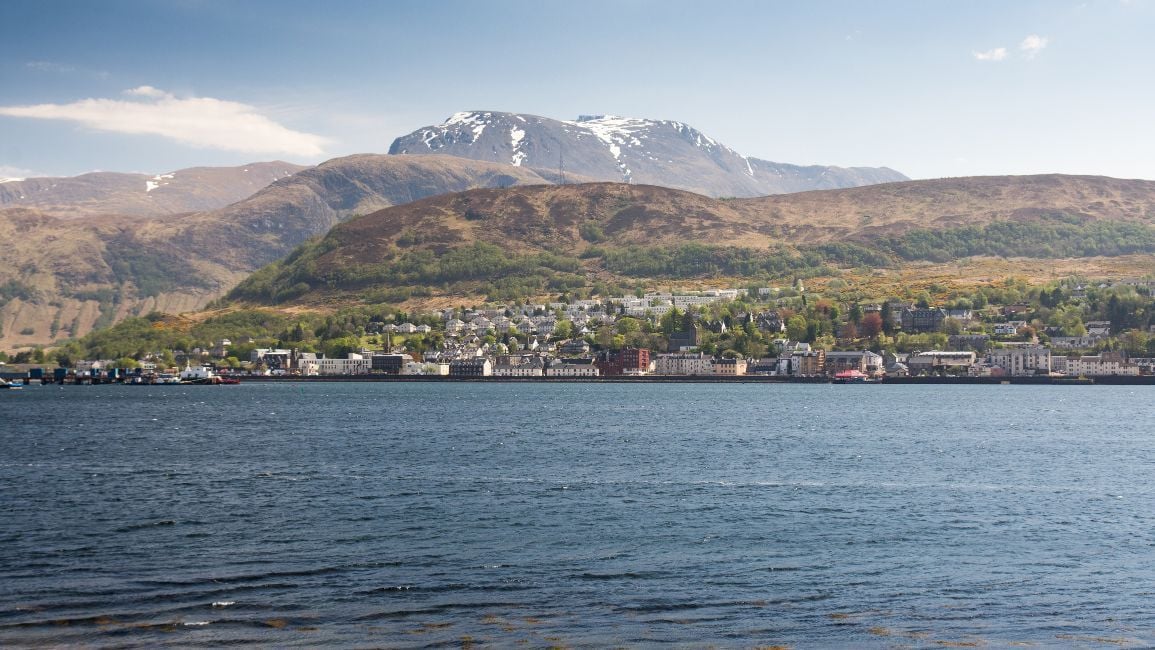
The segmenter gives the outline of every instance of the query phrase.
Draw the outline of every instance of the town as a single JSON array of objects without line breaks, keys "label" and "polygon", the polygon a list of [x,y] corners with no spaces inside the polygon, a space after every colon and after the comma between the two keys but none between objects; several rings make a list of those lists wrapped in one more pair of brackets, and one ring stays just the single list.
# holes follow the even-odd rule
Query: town
[{"label": "town", "polygon": [[[1148,319],[1152,282],[1136,281],[1091,284],[1064,282],[1049,288],[1033,288],[1011,282],[932,306],[927,295],[915,300],[849,301],[837,280],[825,286],[822,293],[807,292],[800,279],[789,288],[757,287],[695,291],[640,292],[636,295],[450,309],[420,315],[396,313],[368,317],[341,349],[318,344],[300,323],[276,340],[241,335],[185,350],[143,351],[138,358],[60,360],[53,381],[209,382],[216,378],[261,377],[401,377],[491,378],[734,377],[738,376],[852,382],[911,377],[1135,377],[1155,374],[1155,333]],[[12,366],[3,377],[21,378]],[[155,320],[152,327],[164,329],[164,320]]]}]

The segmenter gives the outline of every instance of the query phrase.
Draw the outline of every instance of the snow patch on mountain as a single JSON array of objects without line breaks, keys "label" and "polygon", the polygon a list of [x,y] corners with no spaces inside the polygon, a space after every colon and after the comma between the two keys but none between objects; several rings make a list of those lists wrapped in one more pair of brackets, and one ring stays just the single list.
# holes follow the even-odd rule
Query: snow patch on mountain
[{"label": "snow patch on mountain", "polygon": [[[150,180],[146,180],[146,194],[164,185],[168,185],[167,181],[174,179],[176,175],[169,173],[171,174],[156,175]],[[242,171],[248,171],[246,168]]]},{"label": "snow patch on mountain", "polygon": [[480,138],[493,114],[487,112],[483,113],[475,112],[458,112],[449,118],[443,125],[445,127],[456,126],[469,129],[472,132],[473,142]]},{"label": "snow patch on mountain", "polygon": [[627,118],[609,115],[582,115],[575,121],[566,123],[587,131],[606,145],[608,150],[614,158],[625,182],[631,182],[632,173],[627,164],[622,158],[622,147],[641,147],[643,143],[637,134],[643,133],[658,123],[650,120]]},{"label": "snow patch on mountain", "polygon": [[525,152],[520,150],[520,145],[526,135],[525,131],[513,125],[510,129],[510,147],[513,152],[510,163],[514,166],[521,166],[527,156]]}]

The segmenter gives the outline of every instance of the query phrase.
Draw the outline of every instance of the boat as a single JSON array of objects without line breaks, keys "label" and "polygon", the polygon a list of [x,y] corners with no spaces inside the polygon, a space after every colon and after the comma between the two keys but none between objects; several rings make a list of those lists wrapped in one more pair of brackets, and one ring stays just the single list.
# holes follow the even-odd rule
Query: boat
[{"label": "boat", "polygon": [[872,378],[858,370],[851,369],[839,372],[835,375],[832,383],[841,384],[874,383],[878,381]]},{"label": "boat", "polygon": [[179,374],[180,383],[204,384],[213,383],[217,376],[210,366],[204,365],[193,367],[187,363],[186,366]]},{"label": "boat", "polygon": [[23,382],[16,381],[10,382],[0,378],[0,389],[15,390],[22,390],[24,386]]},{"label": "boat", "polygon": [[194,367],[186,364],[185,369],[180,372],[179,377],[180,383],[185,384],[239,384],[240,380],[235,378],[218,375],[211,366],[205,365]]}]

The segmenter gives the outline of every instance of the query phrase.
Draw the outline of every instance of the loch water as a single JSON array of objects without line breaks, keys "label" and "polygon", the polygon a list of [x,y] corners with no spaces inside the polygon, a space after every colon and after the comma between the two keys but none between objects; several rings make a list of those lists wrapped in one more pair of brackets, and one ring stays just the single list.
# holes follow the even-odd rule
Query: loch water
[{"label": "loch water", "polygon": [[1155,645],[1155,395],[1153,387],[576,383],[381,383],[246,383],[239,386],[52,386],[0,392],[0,646],[135,647],[175,646],[370,647],[755,647],[940,647],[944,645],[1106,647]]}]

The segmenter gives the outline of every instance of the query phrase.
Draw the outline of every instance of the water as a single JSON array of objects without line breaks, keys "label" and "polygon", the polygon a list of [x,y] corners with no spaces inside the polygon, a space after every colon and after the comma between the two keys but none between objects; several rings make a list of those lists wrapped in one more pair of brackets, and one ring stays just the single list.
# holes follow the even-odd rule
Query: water
[{"label": "water", "polygon": [[1101,647],[1155,644],[1155,413],[1148,387],[723,385],[711,384],[409,384],[377,383],[163,387],[35,387],[0,395],[0,644],[139,647],[256,644],[272,646],[651,646],[936,647],[953,644]]}]

